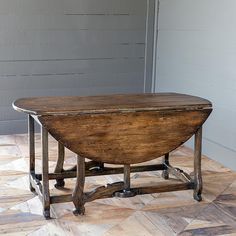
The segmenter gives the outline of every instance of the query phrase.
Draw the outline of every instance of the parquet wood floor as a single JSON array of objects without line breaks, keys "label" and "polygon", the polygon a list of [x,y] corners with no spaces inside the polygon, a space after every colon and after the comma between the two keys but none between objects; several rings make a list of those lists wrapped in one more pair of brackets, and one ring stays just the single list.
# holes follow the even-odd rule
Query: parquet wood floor
[{"label": "parquet wood floor", "polygon": [[[56,204],[52,206],[52,215],[54,219],[47,221],[43,218],[41,204],[38,198],[31,193],[28,188],[28,154],[27,135],[12,135],[10,136],[0,136],[0,235],[67,235],[90,236],[132,236],[179,235],[183,236],[194,235],[236,235],[236,173],[224,167],[218,163],[204,156],[202,165],[204,186],[203,200],[200,204],[192,199],[192,190],[176,192],[145,195],[126,199],[115,198],[98,200],[86,204],[86,215],[75,217],[72,212],[74,207],[72,203]],[[181,168],[190,174],[193,170],[193,164],[192,151],[184,146],[171,153],[170,161],[173,165]],[[160,172],[155,172],[134,173],[131,180],[133,185],[146,184],[167,181],[160,178]],[[86,179],[86,188],[91,189],[96,186],[122,180],[122,175],[99,177],[90,177]],[[57,146],[55,141],[50,137],[50,166],[52,171],[57,157]],[[72,192],[75,180],[66,180],[66,187],[63,191],[54,189],[54,181],[51,181],[51,192],[55,194]],[[75,155],[67,150],[65,164],[68,168],[75,164]],[[40,172],[40,138],[37,134],[36,152],[38,169]],[[151,163],[158,163],[161,159],[157,159]],[[173,176],[170,181],[175,181]]]}]

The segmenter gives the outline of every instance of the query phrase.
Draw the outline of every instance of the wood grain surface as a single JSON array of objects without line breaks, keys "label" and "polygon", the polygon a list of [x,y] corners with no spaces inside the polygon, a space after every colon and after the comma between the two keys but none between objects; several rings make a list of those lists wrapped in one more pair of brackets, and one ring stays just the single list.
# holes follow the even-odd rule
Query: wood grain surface
[{"label": "wood grain surface", "polygon": [[46,128],[52,136],[66,147],[83,157],[98,161],[114,164],[133,164],[151,160],[169,152],[176,148],[191,137],[196,131],[205,122],[212,110],[212,104],[207,100],[197,97],[183,94],[171,93],[159,93],[155,94],[132,94],[79,97],[41,97],[20,99],[14,102],[13,106],[17,111],[21,111],[35,116],[42,126]]},{"label": "wood grain surface", "polygon": [[176,148],[192,136],[208,117],[212,109],[204,109],[206,110],[188,111],[156,112],[118,113],[85,115],[53,116],[40,116],[39,119],[53,137],[64,144],[68,148],[81,156],[97,161],[114,164],[133,164],[151,160],[157,158],[166,153]]},{"label": "wood grain surface", "polygon": [[19,99],[13,103],[13,107],[18,111],[25,112],[34,115],[50,115],[67,114],[102,113],[121,112],[144,111],[150,111],[178,109],[182,110],[201,109],[211,107],[211,102],[205,99],[198,97],[183,94],[171,93],[159,93],[155,94],[128,94],[96,96],[87,96],[83,97],[79,96],[65,97],[39,97],[25,98]]}]

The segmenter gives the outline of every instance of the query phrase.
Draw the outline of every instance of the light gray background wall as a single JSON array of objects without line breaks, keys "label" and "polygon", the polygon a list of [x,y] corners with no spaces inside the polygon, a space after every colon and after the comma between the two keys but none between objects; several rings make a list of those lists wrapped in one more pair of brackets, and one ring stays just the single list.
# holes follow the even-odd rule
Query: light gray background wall
[{"label": "light gray background wall", "polygon": [[[26,132],[26,116],[14,111],[11,106],[12,101],[20,97],[66,95],[88,95],[110,93],[128,93],[150,91],[150,83],[144,75],[145,68],[146,26],[146,14],[148,8],[152,11],[154,0],[27,0],[0,0],[0,134]],[[152,53],[148,45],[146,52]],[[148,22],[152,21],[152,17],[148,17]],[[150,71],[153,68],[146,68]]]},{"label": "light gray background wall", "polygon": [[158,49],[156,91],[173,91],[197,95],[207,98],[213,102],[214,106],[214,111],[204,128],[204,143],[203,150],[205,154],[214,159],[215,159],[236,170],[236,65],[236,13],[235,15],[236,4],[235,0],[166,0],[160,0]]}]

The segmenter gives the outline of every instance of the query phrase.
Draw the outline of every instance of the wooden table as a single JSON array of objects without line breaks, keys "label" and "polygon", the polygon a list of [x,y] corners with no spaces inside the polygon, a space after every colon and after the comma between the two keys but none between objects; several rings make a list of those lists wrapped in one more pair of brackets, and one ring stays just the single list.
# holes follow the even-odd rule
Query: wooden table
[{"label": "wooden table", "polygon": [[[75,207],[74,214],[85,214],[84,204],[95,199],[115,196],[120,197],[131,197],[138,194],[143,194],[192,189],[194,190],[194,199],[201,201],[202,184],[201,169],[201,156],[202,126],[212,111],[212,104],[207,100],[197,97],[174,93],[160,93],[154,94],[114,95],[81,97],[77,96],[71,97],[46,97],[24,98],[18,100],[13,103],[14,109],[28,114],[29,145],[30,166],[29,164],[30,189],[38,194],[43,204],[43,212],[46,219],[50,219],[50,204],[62,202],[73,201]],[[169,163],[169,152],[177,148],[195,134],[194,169],[194,176],[193,180],[185,171],[172,167]],[[137,188],[132,188],[130,182],[130,172],[154,171],[155,170],[162,170],[162,177],[168,180],[170,172],[182,181],[174,185],[145,186]],[[97,188],[90,192],[84,192],[85,176],[91,176],[117,174],[124,173],[124,181],[111,184]],[[76,184],[72,194],[61,196],[51,196],[49,190],[49,180],[57,180],[55,187],[60,188],[64,187],[66,178],[76,178]],[[41,125],[42,165],[42,173],[38,174],[35,171],[35,137],[34,119]],[[49,173],[48,166],[48,131],[58,142],[58,160],[54,173]],[[63,170],[64,156],[64,146],[77,154],[77,164],[73,169]],[[164,156],[162,164],[135,166],[130,165],[152,160]],[[117,167],[113,168],[105,166],[105,164],[122,164],[124,168]],[[86,162],[85,158],[92,160]]]}]

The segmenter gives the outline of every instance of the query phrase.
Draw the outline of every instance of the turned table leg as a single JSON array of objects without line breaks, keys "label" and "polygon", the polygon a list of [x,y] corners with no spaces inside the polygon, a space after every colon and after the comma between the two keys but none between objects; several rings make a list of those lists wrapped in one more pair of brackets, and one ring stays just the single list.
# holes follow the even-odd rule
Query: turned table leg
[{"label": "turned table leg", "polygon": [[28,134],[29,152],[29,175],[30,191],[35,193],[35,190],[32,185],[31,180],[31,175],[35,175],[35,131],[34,120],[32,116],[30,115],[28,115]]},{"label": "turned table leg", "polygon": [[162,172],[162,177],[165,179],[169,179],[169,171],[167,167],[166,166],[166,165],[169,166],[169,153],[165,154],[165,155],[163,159],[163,164],[165,164],[165,168]]},{"label": "turned table leg", "polygon": [[122,191],[115,192],[115,196],[117,197],[126,198],[135,196],[136,194],[135,192],[131,191],[130,184],[130,165],[126,164],[125,166],[124,164],[124,186]]},{"label": "turned table leg", "polygon": [[202,183],[201,166],[201,159],[202,141],[202,127],[200,127],[197,131],[195,135],[194,153],[194,199],[198,201],[201,201],[202,199],[201,195],[202,191]]},{"label": "turned table leg", "polygon": [[43,213],[45,218],[48,219],[50,218],[50,200],[49,183],[49,175],[48,170],[49,172],[48,163],[48,134],[47,130],[43,127],[41,127],[41,136],[42,154],[42,186],[43,204]]},{"label": "turned table leg", "polygon": [[75,210],[73,211],[74,215],[84,215],[85,211],[84,203],[85,205],[84,198],[84,193],[85,175],[85,158],[78,156],[77,157],[77,178],[75,188],[72,195],[72,199],[75,206]]},{"label": "turned table leg", "polygon": [[[58,158],[57,163],[55,168],[54,173],[62,173],[63,171],[64,158],[65,154],[65,150],[64,145],[62,145],[59,141],[58,144]],[[56,184],[54,185],[56,188],[60,188],[64,187],[65,183],[64,179],[63,178],[60,178],[56,179]]]}]

